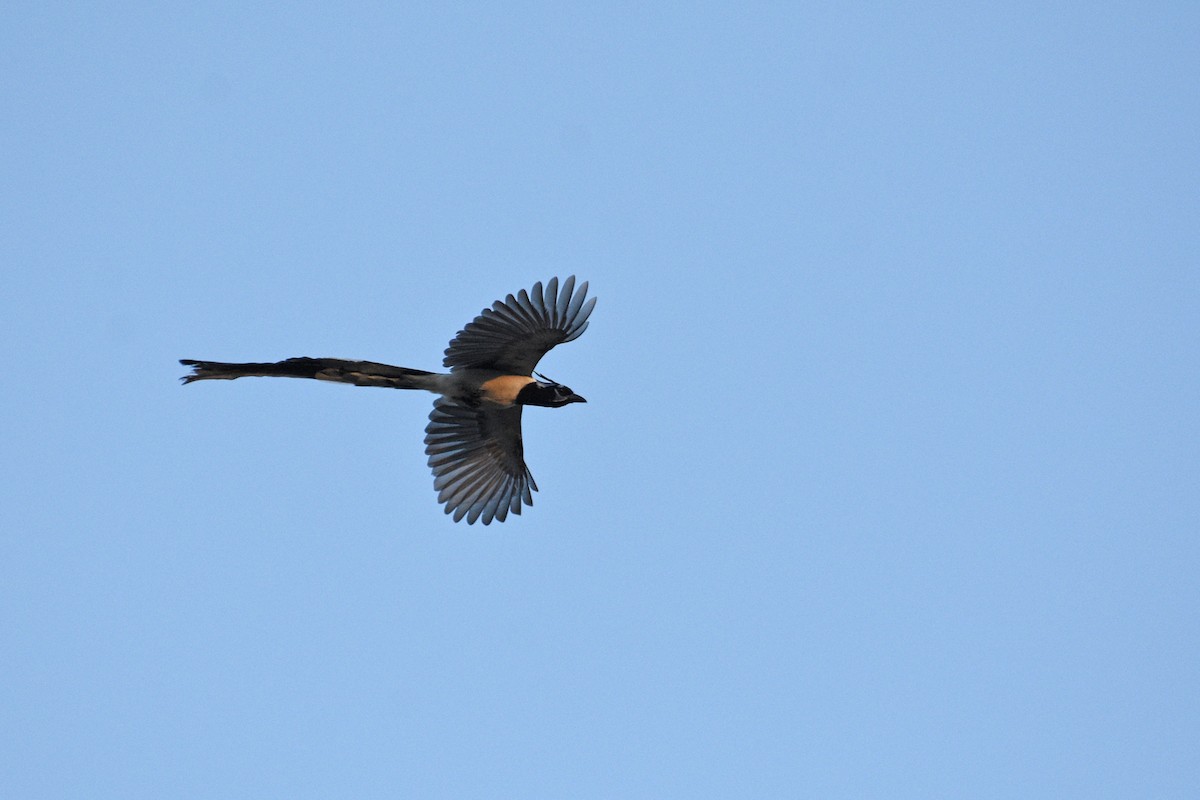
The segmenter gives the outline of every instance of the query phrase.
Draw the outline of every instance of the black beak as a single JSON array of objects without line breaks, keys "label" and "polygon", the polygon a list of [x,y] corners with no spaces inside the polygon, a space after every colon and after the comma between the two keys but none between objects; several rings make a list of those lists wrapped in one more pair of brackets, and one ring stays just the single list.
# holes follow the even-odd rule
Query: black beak
[{"label": "black beak", "polygon": [[585,398],[577,394],[571,393],[567,399],[567,403],[578,402],[583,403],[587,402]]}]

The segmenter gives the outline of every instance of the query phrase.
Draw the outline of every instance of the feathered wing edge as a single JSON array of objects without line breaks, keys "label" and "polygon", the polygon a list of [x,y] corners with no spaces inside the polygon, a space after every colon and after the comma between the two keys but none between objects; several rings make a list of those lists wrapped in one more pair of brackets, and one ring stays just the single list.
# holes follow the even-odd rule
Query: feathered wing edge
[{"label": "feathered wing edge", "polygon": [[508,295],[483,311],[457,334],[445,352],[444,367],[463,367],[497,366],[528,374],[544,354],[554,346],[577,339],[588,327],[588,320],[597,298],[587,298],[588,282],[583,282],[575,292],[575,275],[564,280],[561,292],[557,276],[544,285],[539,281],[530,290]]},{"label": "feathered wing edge", "polygon": [[520,433],[521,406],[491,411],[468,407],[440,397],[435,403],[426,428],[426,452],[439,502],[445,505],[445,513],[452,514],[455,522],[467,519],[468,525],[480,520],[487,526],[495,519],[503,523],[509,513],[520,515],[522,503],[533,506],[532,492],[538,489],[524,461]]}]

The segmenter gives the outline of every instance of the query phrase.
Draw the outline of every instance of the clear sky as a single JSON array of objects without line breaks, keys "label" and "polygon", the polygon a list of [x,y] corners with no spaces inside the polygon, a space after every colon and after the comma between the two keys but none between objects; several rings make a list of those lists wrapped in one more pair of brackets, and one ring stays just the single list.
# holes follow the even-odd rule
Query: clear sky
[{"label": "clear sky", "polygon": [[[670,4],[666,3],[11,4],[0,11],[0,354],[0,796],[7,798],[1194,798],[1200,790],[1200,90],[1200,7],[1193,3]],[[526,458],[542,490],[522,516],[491,527],[456,525],[438,507],[421,444],[431,396],[282,379],[179,385],[179,357],[240,361],[335,355],[434,370],[450,337],[491,301],[553,275],[588,280],[599,301],[585,336],[550,353],[541,367],[590,403],[525,413]]]}]

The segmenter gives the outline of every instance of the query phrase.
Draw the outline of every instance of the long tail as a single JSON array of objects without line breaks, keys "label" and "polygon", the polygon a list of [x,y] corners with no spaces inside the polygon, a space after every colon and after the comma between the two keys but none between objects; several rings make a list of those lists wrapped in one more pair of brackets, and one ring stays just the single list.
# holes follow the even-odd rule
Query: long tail
[{"label": "long tail", "polygon": [[298,357],[272,363],[229,363],[184,359],[179,363],[192,367],[193,372],[180,379],[186,384],[200,380],[221,379],[230,380],[242,377],[255,377],[259,376],[305,378],[347,383],[359,386],[372,386],[402,389],[432,389],[439,375],[435,373],[372,362],[325,358]]}]

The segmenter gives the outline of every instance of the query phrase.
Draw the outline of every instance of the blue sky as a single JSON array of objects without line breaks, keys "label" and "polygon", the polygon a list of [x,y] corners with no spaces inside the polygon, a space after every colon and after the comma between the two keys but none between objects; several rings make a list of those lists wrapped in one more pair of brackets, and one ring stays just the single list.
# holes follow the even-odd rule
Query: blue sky
[{"label": "blue sky", "polygon": [[[1200,783],[1198,457],[1200,265],[1200,13],[1193,4],[300,4],[296,6],[8,3],[0,14],[0,256],[2,260],[0,417],[0,796],[18,798],[1194,797]],[[278,379],[179,386],[179,357],[242,361],[330,355],[436,369],[448,339],[486,304],[537,281],[575,273],[600,297],[587,334],[544,359],[542,370],[588,397],[589,404],[525,413],[526,457],[542,491],[523,516],[491,527],[454,525],[436,503],[422,447],[430,396]]]}]

